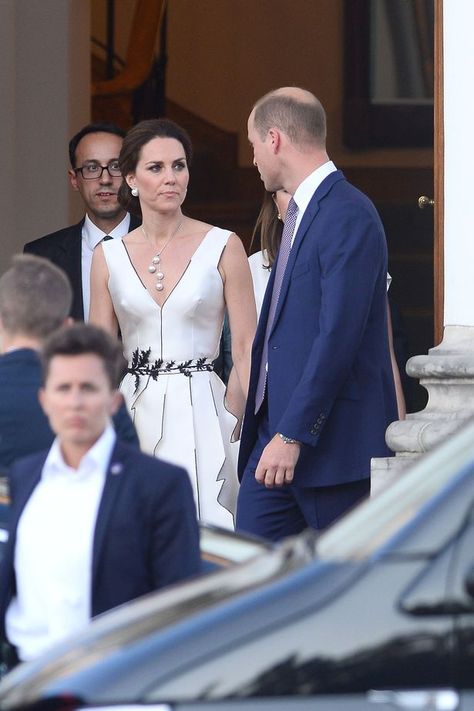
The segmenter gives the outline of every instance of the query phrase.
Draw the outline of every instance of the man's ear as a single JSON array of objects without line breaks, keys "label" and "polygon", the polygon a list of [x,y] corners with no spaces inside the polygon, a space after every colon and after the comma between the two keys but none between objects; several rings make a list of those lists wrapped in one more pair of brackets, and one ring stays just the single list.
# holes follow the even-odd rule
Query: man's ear
[{"label": "man's ear", "polygon": [[281,135],[277,128],[270,128],[268,132],[268,138],[273,150],[275,154],[279,151],[281,144]]},{"label": "man's ear", "polygon": [[45,392],[43,387],[41,387],[38,391],[38,399],[41,406],[47,416],[47,412],[45,406]]},{"label": "man's ear", "polygon": [[68,173],[69,181],[74,191],[79,191],[79,189],[77,179],[77,175],[74,170],[70,169],[69,168]]}]

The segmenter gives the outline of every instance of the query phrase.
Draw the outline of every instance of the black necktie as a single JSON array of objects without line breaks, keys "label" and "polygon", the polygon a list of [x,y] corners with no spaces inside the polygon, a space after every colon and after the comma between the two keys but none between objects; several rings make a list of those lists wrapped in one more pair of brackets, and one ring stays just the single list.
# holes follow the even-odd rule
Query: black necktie
[{"label": "black necktie", "polygon": [[105,241],[113,239],[114,238],[110,235],[106,235],[103,237],[103,241]]}]

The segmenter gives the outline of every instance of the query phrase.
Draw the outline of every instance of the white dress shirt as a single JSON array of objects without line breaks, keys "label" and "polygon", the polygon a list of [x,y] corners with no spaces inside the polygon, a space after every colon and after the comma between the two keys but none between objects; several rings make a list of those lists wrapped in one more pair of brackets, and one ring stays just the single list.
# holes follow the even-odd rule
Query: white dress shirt
[{"label": "white dress shirt", "polygon": [[331,173],[337,170],[332,161],[327,161],[305,178],[294,193],[293,198],[298,207],[298,212],[295,229],[293,235],[291,245],[293,242],[305,211],[316,190],[327,176]]},{"label": "white dress shirt", "polygon": [[40,481],[31,495],[19,519],[14,556],[16,583],[16,595],[12,600],[6,612],[6,634],[10,642],[17,647],[19,658],[24,661],[36,658],[49,646],[86,625],[91,616],[92,557],[95,525],[108,467],[116,437],[112,426],[108,425],[101,437],[83,457],[77,470],[65,464],[57,438],[53,443],[44,465]]},{"label": "white dress shirt", "polygon": [[84,320],[87,321],[89,317],[90,303],[90,276],[93,250],[102,240],[107,234],[115,239],[124,237],[129,232],[130,222],[130,215],[127,213],[123,220],[111,231],[106,233],[99,229],[91,220],[87,214],[82,228],[82,261],[81,265],[82,273],[82,285],[84,316]]}]

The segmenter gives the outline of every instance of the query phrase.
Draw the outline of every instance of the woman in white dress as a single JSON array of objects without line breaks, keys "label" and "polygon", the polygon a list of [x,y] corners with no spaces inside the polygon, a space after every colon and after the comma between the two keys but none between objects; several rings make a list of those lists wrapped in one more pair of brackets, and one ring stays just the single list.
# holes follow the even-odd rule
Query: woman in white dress
[{"label": "woman in white dress", "polygon": [[[249,267],[242,243],[233,233],[185,216],[180,209],[187,192],[192,149],[188,134],[173,122],[163,119],[152,119],[136,124],[125,137],[119,160],[124,180],[118,198],[126,209],[142,216],[142,225],[120,240],[107,240],[97,247],[93,256],[90,320],[114,334],[120,329],[128,367],[121,389],[137,430],[142,450],[182,466],[188,471],[193,487],[199,519],[232,529],[238,483],[236,471],[238,443],[231,439],[240,412],[236,411],[241,389],[247,394],[251,346],[255,329],[255,306]],[[225,308],[229,314],[235,375],[226,395],[224,385],[213,371],[212,362],[217,356]]]}]

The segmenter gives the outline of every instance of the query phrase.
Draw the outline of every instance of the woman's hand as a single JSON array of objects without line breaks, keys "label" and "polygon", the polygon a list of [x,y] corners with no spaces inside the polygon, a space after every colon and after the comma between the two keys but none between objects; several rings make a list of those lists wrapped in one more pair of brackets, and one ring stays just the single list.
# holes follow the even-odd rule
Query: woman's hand
[{"label": "woman's hand", "polygon": [[237,387],[229,379],[228,400],[231,407],[243,411],[242,400],[244,404],[247,397],[250,369],[251,350],[256,328],[256,309],[251,274],[246,253],[241,240],[234,234],[230,236],[222,256],[219,268],[224,282],[224,295],[229,318],[231,337],[232,358],[235,372],[242,395],[238,395]]}]

